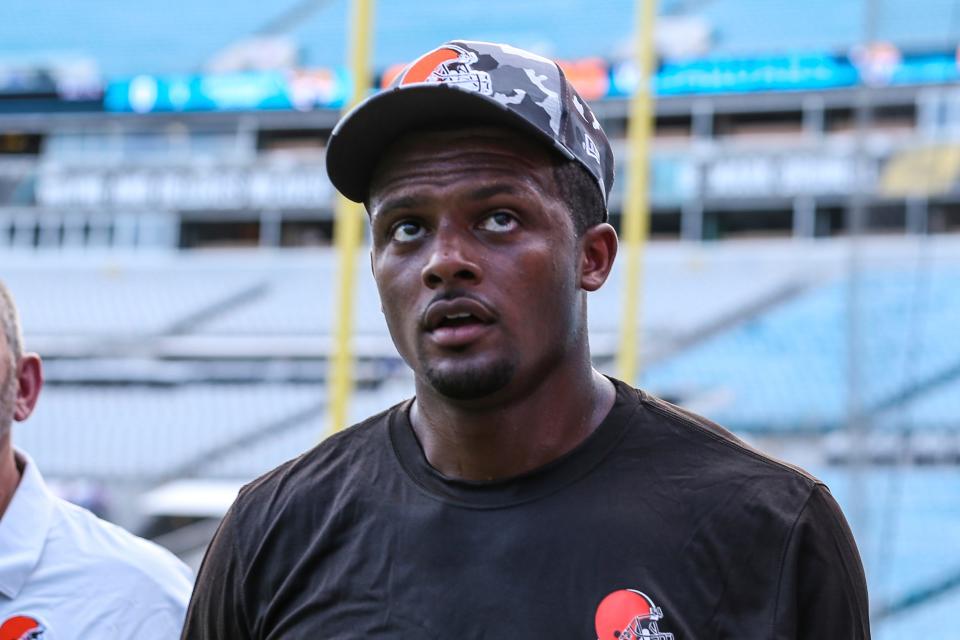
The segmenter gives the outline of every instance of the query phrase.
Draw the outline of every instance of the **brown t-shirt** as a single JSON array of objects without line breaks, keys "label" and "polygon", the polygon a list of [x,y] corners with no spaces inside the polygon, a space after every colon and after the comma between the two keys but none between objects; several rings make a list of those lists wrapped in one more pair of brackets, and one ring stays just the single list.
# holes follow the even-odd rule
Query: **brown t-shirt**
[{"label": "brown t-shirt", "polygon": [[860,558],[842,513],[825,486],[802,471],[758,453],[715,424],[616,381],[617,402],[600,427],[574,451],[536,471],[508,480],[489,483],[456,481],[442,476],[428,464],[408,420],[408,401],[332,437],[245,487],[222,523],[201,568],[182,637],[192,639],[348,639],[371,638],[439,639],[702,640],[706,639],[869,638],[867,594]]}]

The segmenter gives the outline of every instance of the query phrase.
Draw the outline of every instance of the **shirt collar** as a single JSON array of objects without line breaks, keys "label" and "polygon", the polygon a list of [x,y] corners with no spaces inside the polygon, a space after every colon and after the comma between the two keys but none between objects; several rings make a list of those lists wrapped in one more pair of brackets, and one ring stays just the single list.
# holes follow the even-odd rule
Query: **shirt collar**
[{"label": "shirt collar", "polygon": [[0,521],[0,594],[12,599],[17,596],[38,563],[53,519],[54,500],[33,460],[24,452],[15,449],[15,456],[23,468],[22,476],[13,497]]}]

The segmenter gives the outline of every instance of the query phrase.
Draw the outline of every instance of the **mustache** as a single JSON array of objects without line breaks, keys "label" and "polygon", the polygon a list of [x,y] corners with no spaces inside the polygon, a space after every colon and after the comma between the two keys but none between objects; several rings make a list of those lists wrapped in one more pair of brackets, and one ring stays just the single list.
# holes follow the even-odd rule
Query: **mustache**
[{"label": "mustache", "polygon": [[439,301],[453,300],[459,298],[469,298],[481,302],[483,301],[474,296],[465,288],[454,288],[439,292],[431,299],[427,306]]}]

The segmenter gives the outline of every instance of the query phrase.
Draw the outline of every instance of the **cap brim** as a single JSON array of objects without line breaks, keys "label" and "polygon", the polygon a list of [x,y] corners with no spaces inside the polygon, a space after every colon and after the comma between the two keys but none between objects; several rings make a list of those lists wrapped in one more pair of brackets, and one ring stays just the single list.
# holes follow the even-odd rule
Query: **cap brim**
[{"label": "cap brim", "polygon": [[326,153],[326,168],[331,182],[346,197],[355,202],[363,202],[367,197],[370,180],[379,160],[388,146],[409,131],[428,129],[432,126],[450,126],[501,125],[527,132],[569,158],[574,157],[549,135],[506,106],[489,97],[442,83],[388,89],[367,99],[345,116],[335,128],[329,141]]}]

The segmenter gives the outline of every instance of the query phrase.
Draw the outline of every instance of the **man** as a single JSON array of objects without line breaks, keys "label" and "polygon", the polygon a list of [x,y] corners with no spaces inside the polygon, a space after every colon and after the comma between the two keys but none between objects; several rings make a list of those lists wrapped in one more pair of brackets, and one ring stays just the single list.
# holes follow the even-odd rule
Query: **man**
[{"label": "man", "polygon": [[18,316],[8,289],[0,282],[0,640],[60,640],[101,638],[142,640],[165,640],[179,636],[192,583],[189,569],[169,552],[54,496],[46,487],[36,465],[27,454],[14,448],[11,441],[11,423],[28,419],[39,397],[43,381],[41,359],[35,354],[24,352]]},{"label": "man", "polygon": [[721,427],[592,370],[587,336],[587,293],[604,285],[617,251],[616,233],[606,221],[606,202],[614,174],[611,149],[599,124],[553,62],[505,45],[455,41],[428,53],[406,68],[391,88],[365,101],[336,126],[327,151],[328,174],[341,193],[366,205],[372,228],[371,263],[392,340],[415,374],[417,397],[344,431],[244,488],[226,516],[204,559],[183,638],[455,638],[684,639],[729,638],[868,638],[867,599],[861,564],[847,525],[825,486],[806,474],[750,449]]}]

